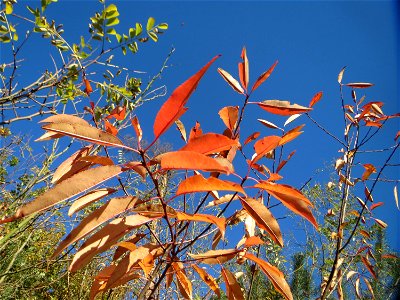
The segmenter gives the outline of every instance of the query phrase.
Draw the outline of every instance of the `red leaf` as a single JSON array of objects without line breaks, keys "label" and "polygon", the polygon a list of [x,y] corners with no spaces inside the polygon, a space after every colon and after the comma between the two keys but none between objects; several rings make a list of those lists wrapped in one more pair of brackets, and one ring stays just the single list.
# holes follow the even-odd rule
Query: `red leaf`
[{"label": "red leaf", "polygon": [[196,88],[199,82],[207,70],[211,65],[219,56],[215,56],[214,58],[195,74],[177,88],[174,91],[167,101],[163,105],[155,117],[154,126],[153,125],[154,130],[155,140],[167,130],[186,110],[184,106],[193,92]]},{"label": "red leaf", "polygon": [[257,103],[262,109],[273,114],[282,115],[291,115],[305,113],[311,110],[312,110],[312,108],[301,106],[297,104],[292,104],[291,105],[289,101],[277,100],[265,100],[265,101]]},{"label": "red leaf", "polygon": [[252,88],[252,91],[256,90],[264,81],[268,79],[268,78],[271,74],[278,63],[278,61],[276,61],[267,71],[260,75],[254,84]]},{"label": "red leaf", "polygon": [[256,132],[252,133],[250,136],[249,135],[246,139],[244,143],[244,145],[245,145],[258,138],[260,134],[260,132]]},{"label": "red leaf", "polygon": [[344,84],[344,85],[354,88],[368,88],[374,85],[375,84],[369,83],[357,82],[359,83],[350,83]]},{"label": "red leaf", "polygon": [[200,153],[191,151],[176,151],[174,152],[168,152],[160,155],[159,157],[161,161],[161,167],[168,170],[171,169],[184,169],[201,170],[211,172],[230,173],[230,167],[224,166],[215,159]]},{"label": "red leaf", "polygon": [[320,92],[316,93],[313,97],[309,105],[309,107],[313,107],[315,104],[321,100],[323,94],[320,90]]}]

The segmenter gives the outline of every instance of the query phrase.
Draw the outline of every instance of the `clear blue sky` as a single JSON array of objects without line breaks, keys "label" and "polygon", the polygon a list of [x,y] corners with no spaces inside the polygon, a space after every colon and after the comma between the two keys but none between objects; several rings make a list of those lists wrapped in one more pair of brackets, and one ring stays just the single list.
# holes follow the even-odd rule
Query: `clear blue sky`
[{"label": "clear blue sky", "polygon": [[[176,50],[160,84],[166,84],[170,92],[216,54],[223,54],[208,72],[189,102],[190,111],[181,119],[189,129],[197,119],[205,131],[221,131],[224,127],[217,114],[224,105],[241,105],[243,99],[222,81],[215,69],[221,67],[237,77],[237,65],[242,47],[246,46],[250,63],[250,78],[252,82],[278,59],[279,63],[270,79],[254,94],[252,100],[281,99],[307,106],[313,95],[319,91],[324,91],[323,99],[316,106],[312,116],[337,136],[343,137],[342,120],[337,74],[343,66],[347,66],[343,82],[371,82],[375,84],[373,88],[357,91],[359,98],[365,93],[368,101],[385,101],[384,112],[388,114],[399,112],[398,63],[398,7],[394,1],[295,1],[291,2],[249,1],[197,1],[115,1],[121,14],[119,28],[126,28],[137,22],[146,22],[148,16],[152,16],[159,22],[168,22],[169,28],[156,45],[151,43],[144,45],[138,55],[125,58],[120,62],[134,69],[148,71],[142,78],[145,82],[158,71],[166,56],[173,46]],[[297,149],[296,155],[282,174],[285,178],[283,182],[299,187],[318,170],[332,163],[338,156],[339,145],[308,122],[304,134],[290,145],[289,149]],[[81,34],[86,33],[88,18],[101,6],[95,1],[62,1],[48,8],[48,13],[59,22],[64,24],[66,37],[78,41]],[[377,189],[375,201],[382,201],[386,204],[376,210],[377,215],[389,224],[387,231],[392,246],[399,250],[400,213],[395,207],[392,182]],[[286,118],[273,116],[254,106],[246,112],[251,118],[242,132],[242,138],[257,130],[266,135],[278,133],[264,127],[255,120],[259,118],[266,119],[282,127]],[[145,133],[151,139],[153,119],[161,103],[161,100],[144,105],[138,113]],[[385,135],[379,135],[372,143],[372,150],[389,146],[399,128],[399,120],[390,122]],[[33,75],[43,62],[41,56],[52,65],[47,52],[42,50],[41,45],[29,45],[28,51],[38,57],[30,61],[29,73]],[[171,130],[164,136],[164,141],[179,141],[177,131]],[[385,176],[395,179],[400,179],[398,168],[386,171]],[[372,157],[360,163],[372,162],[379,167],[383,160]],[[328,176],[327,172],[314,178],[320,182],[327,182]],[[283,232],[290,228],[290,221],[283,221]],[[306,117],[294,121],[292,127],[306,121]],[[345,97],[350,100],[350,90],[345,90]],[[35,138],[42,133],[34,132]]]}]

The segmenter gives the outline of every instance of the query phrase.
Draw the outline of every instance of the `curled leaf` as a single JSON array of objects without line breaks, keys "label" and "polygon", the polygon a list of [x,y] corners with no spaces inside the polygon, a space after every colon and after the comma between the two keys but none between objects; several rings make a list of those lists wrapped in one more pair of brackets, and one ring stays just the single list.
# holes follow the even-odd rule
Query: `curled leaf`
[{"label": "curled leaf", "polygon": [[240,94],[244,94],[244,90],[243,89],[240,85],[238,81],[231,75],[226,71],[221,68],[217,68],[219,73],[223,78],[234,90]]},{"label": "curled leaf", "polygon": [[291,105],[289,101],[277,100],[265,100],[265,101],[257,103],[264,110],[273,114],[282,115],[289,115],[300,114],[305,113],[311,110],[312,110],[312,108],[301,106],[297,104],[292,104]]}]

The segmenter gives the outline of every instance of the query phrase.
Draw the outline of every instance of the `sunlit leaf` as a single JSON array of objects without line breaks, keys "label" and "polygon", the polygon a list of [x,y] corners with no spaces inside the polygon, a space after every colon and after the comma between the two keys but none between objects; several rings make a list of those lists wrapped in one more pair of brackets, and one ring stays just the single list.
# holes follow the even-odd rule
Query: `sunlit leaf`
[{"label": "sunlit leaf", "polygon": [[137,161],[134,161],[126,163],[123,167],[127,169],[133,170],[140,175],[143,179],[143,181],[146,177],[147,173],[147,169],[143,166],[141,162]]},{"label": "sunlit leaf", "polygon": [[244,89],[247,90],[249,81],[249,64],[245,47],[243,47],[241,55],[242,62],[239,63],[238,66],[239,75],[240,81]]},{"label": "sunlit leaf", "polygon": [[374,292],[372,287],[370,283],[367,279],[368,278],[363,277],[363,279],[370,293],[371,293],[372,299],[375,299]]},{"label": "sunlit leaf", "polygon": [[216,225],[220,231],[223,237],[225,233],[225,222],[226,222],[225,218],[218,217],[211,215],[201,214],[195,213],[197,214],[189,214],[181,212],[177,212],[176,214],[176,218],[181,221],[197,221],[202,222],[211,223]]},{"label": "sunlit leaf", "polygon": [[114,108],[106,118],[108,119],[115,118],[117,120],[121,121],[125,119],[126,113],[126,108],[124,107],[118,106]]},{"label": "sunlit leaf", "polygon": [[73,204],[71,205],[69,209],[68,214],[70,216],[76,212],[86,207],[92,203],[101,199],[104,197],[114,193],[117,190],[110,188],[101,188],[103,189],[94,190],[89,192],[75,200]]},{"label": "sunlit leaf", "polygon": [[265,100],[265,101],[257,103],[262,109],[273,114],[282,115],[289,115],[300,114],[305,113],[311,110],[312,110],[312,108],[301,106],[297,104],[292,104],[291,105],[289,101],[279,100]]},{"label": "sunlit leaf", "polygon": [[153,28],[155,23],[155,19],[153,17],[149,17],[147,22],[146,29],[148,31],[149,31]]},{"label": "sunlit leaf", "polygon": [[244,90],[243,89],[237,80],[234,78],[226,71],[221,68],[217,68],[219,73],[228,84],[237,92],[241,94],[244,94]]},{"label": "sunlit leaf", "polygon": [[134,150],[129,147],[124,145],[118,138],[113,135],[91,126],[86,126],[78,124],[62,123],[53,123],[41,127],[46,130],[59,133],[93,143],[106,146],[111,146],[125,148],[130,150]]},{"label": "sunlit leaf", "polygon": [[278,146],[281,140],[282,139],[278,136],[268,136],[259,140],[254,144],[254,148],[257,155],[252,159],[252,163],[255,163],[264,156],[264,155],[273,150]]},{"label": "sunlit leaf", "polygon": [[233,147],[237,147],[241,145],[235,140],[229,138],[224,135],[213,133],[208,133],[196,136],[189,140],[187,144],[180,149],[182,151],[192,151],[200,153],[207,155],[209,154],[218,153],[224,150],[228,150]]},{"label": "sunlit leaf", "polygon": [[58,114],[46,118],[43,120],[39,121],[39,123],[62,123],[77,124],[85,126],[89,126],[90,125],[88,122],[81,118],[73,115],[63,114]]},{"label": "sunlit leaf", "polygon": [[152,218],[148,218],[140,215],[131,215],[129,216],[115,219],[106,225],[86,240],[75,254],[69,268],[70,272],[74,272],[86,265],[94,256],[108,249],[117,243],[119,239],[125,235],[129,231],[153,220]]},{"label": "sunlit leaf", "polygon": [[177,280],[179,290],[182,296],[186,299],[192,299],[192,286],[191,282],[187,277],[183,267],[180,263],[173,262],[172,264],[172,268],[174,269]]},{"label": "sunlit leaf", "polygon": [[113,135],[114,136],[115,136],[119,133],[118,132],[117,128],[110,123],[106,118],[104,121],[104,123],[106,132],[107,132]]},{"label": "sunlit leaf", "polygon": [[371,211],[376,208],[380,206],[384,205],[384,202],[379,202],[372,204],[370,207],[370,209]]},{"label": "sunlit leaf", "polygon": [[182,139],[186,142],[187,142],[186,131],[184,125],[180,120],[176,120],[175,123],[181,135]]},{"label": "sunlit leaf", "polygon": [[282,130],[282,129],[273,123],[262,119],[257,119],[260,123],[269,128],[274,129],[278,129]]},{"label": "sunlit leaf", "polygon": [[112,165],[114,166],[102,166],[83,171],[74,175],[58,184],[35,199],[19,208],[17,210],[14,216],[0,221],[0,223],[9,222],[49,208],[78,194],[111,178],[116,176],[122,172],[122,169],[118,166]]},{"label": "sunlit leaf", "polygon": [[244,208],[255,221],[258,226],[268,232],[272,240],[278,244],[279,246],[283,247],[283,240],[281,232],[278,223],[268,208],[264,206],[261,202],[251,198],[244,199],[240,199],[242,204]]},{"label": "sunlit leaf", "polygon": [[198,254],[194,254],[188,253],[189,256],[193,259],[201,261],[202,263],[209,264],[221,264],[232,259],[233,258],[240,252],[240,250],[234,249],[225,249],[223,250],[210,250],[204,253]]},{"label": "sunlit leaf", "polygon": [[204,270],[196,265],[192,265],[192,268],[198,273],[200,277],[210,288],[217,296],[219,298],[221,297],[220,292],[220,290],[218,284],[215,279]]},{"label": "sunlit leaf", "polygon": [[254,84],[252,88],[252,91],[256,90],[260,85],[268,79],[271,74],[278,63],[278,61],[276,61],[267,71],[260,75]]},{"label": "sunlit leaf", "polygon": [[134,197],[127,196],[123,197],[113,198],[105,204],[99,208],[94,211],[82,220],[77,227],[75,227],[59,245],[53,254],[53,258],[60,254],[63,250],[76,241],[82,238],[94,230],[99,226],[113,218],[119,214],[129,209],[133,208],[138,198]]},{"label": "sunlit leaf", "polygon": [[168,152],[160,155],[161,167],[166,170],[175,169],[173,170],[183,169],[200,170],[212,172],[230,173],[229,168],[220,164],[216,159],[212,158],[200,153],[191,151],[176,151],[174,152]]},{"label": "sunlit leaf", "polygon": [[255,132],[253,133],[245,139],[244,145],[245,145],[258,138],[260,134],[260,132]]},{"label": "sunlit leaf", "polygon": [[388,226],[386,223],[379,219],[373,218],[378,225],[384,229]]},{"label": "sunlit leaf", "polygon": [[369,257],[361,256],[361,259],[363,263],[374,278],[376,278],[376,274],[373,267],[368,258]]},{"label": "sunlit leaf", "polygon": [[279,200],[288,208],[295,213],[298,214],[306,219],[316,227],[314,228],[318,228],[317,223],[309,207],[313,207],[312,203],[298,190],[290,186],[286,185],[269,182],[264,181],[264,182],[255,185],[256,188],[260,188],[267,191],[271,195]]},{"label": "sunlit leaf", "polygon": [[54,173],[52,179],[52,183],[60,182],[65,179],[70,177],[75,174],[88,168],[92,165],[92,163],[79,160],[83,157],[88,156],[93,147],[92,146],[88,146],[84,147],[73,154],[67,159],[61,163]]},{"label": "sunlit leaf", "polygon": [[299,131],[306,125],[302,124],[292,129],[283,135],[281,140],[279,143],[280,147],[281,146],[293,140],[303,133],[303,131]]},{"label": "sunlit leaf", "polygon": [[227,295],[229,300],[245,300],[242,290],[235,277],[230,271],[222,267],[221,268],[221,273],[223,278],[225,282]]},{"label": "sunlit leaf", "polygon": [[222,120],[226,126],[228,128],[232,131],[234,130],[238,119],[239,109],[239,107],[237,106],[230,106],[222,108],[219,112],[219,115]]},{"label": "sunlit leaf", "polygon": [[151,218],[163,217],[165,216],[165,210],[167,214],[168,216],[169,217],[176,217],[176,212],[172,207],[168,206],[166,206],[164,212],[164,207],[160,204],[141,204],[143,205],[138,205],[131,211],[133,211],[144,216]]},{"label": "sunlit leaf", "polygon": [[394,197],[397,208],[400,210],[398,197],[397,186],[394,186],[394,192],[393,190],[394,194]]},{"label": "sunlit leaf", "polygon": [[233,191],[245,194],[244,190],[239,184],[232,182],[223,180],[213,177],[205,178],[201,175],[195,175],[184,180],[180,183],[176,192],[176,195],[187,194],[185,193],[202,192],[208,192],[220,190],[229,191]]},{"label": "sunlit leaf", "polygon": [[90,95],[93,91],[93,90],[90,84],[90,81],[86,79],[83,79],[85,87],[84,91],[89,97]]},{"label": "sunlit leaf", "polygon": [[156,115],[153,128],[154,130],[155,140],[168,129],[186,110],[184,106],[187,102],[190,96],[196,88],[199,82],[207,70],[211,65],[219,56],[216,56],[199,71],[194,75],[178,87],[174,91],[167,101],[164,103]]},{"label": "sunlit leaf", "polygon": [[84,156],[79,159],[79,161],[81,161],[88,162],[93,164],[108,165],[114,165],[114,163],[109,157],[101,156]]},{"label": "sunlit leaf", "polygon": [[341,84],[343,76],[346,66],[342,68],[338,75],[338,83]]},{"label": "sunlit leaf", "polygon": [[274,266],[250,253],[246,253],[244,256],[249,259],[256,263],[269,279],[277,291],[283,295],[287,300],[292,300],[293,298],[290,288],[285,279],[283,274],[279,269]]},{"label": "sunlit leaf", "polygon": [[131,119],[131,123],[133,127],[136,134],[137,140],[138,138],[138,143],[140,143],[142,139],[143,134],[142,131],[139,121],[136,115],[135,117]]}]

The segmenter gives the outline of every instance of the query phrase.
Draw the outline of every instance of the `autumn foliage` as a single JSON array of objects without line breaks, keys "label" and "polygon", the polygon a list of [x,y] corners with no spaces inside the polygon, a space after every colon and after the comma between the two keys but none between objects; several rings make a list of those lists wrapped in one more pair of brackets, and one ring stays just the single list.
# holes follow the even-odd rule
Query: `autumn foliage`
[{"label": "autumn foliage", "polygon": [[[220,67],[217,71],[233,90],[243,96],[243,105],[223,107],[218,114],[226,128],[222,133],[202,132],[200,124],[196,124],[188,133],[179,118],[188,111],[187,102],[207,71],[216,63],[218,56],[213,58],[195,74],[176,88],[160,108],[154,120],[153,134],[142,130],[139,116],[131,117],[132,132],[136,134],[137,146],[126,145],[118,136],[118,129],[113,121],[127,118],[124,106],[117,107],[100,123],[92,124],[76,116],[60,114],[41,120],[45,133],[38,141],[66,136],[84,141],[88,144],[60,164],[53,177],[54,186],[42,195],[19,208],[14,215],[0,221],[2,223],[13,221],[49,209],[66,200],[74,199],[67,214],[71,215],[95,203],[102,203],[81,221],[60,243],[52,257],[56,257],[77,241],[82,242],[69,267],[70,271],[74,272],[84,267],[93,257],[110,249],[114,252],[111,263],[103,268],[94,279],[91,292],[92,300],[96,295],[136,279],[142,288],[139,298],[150,298],[161,285],[168,288],[174,279],[182,297],[190,300],[194,294],[191,276],[198,276],[217,296],[221,296],[221,289],[215,277],[222,277],[228,299],[245,299],[244,294],[236,278],[224,264],[235,260],[240,265],[246,260],[258,266],[275,288],[286,299],[294,299],[283,273],[271,263],[258,256],[256,248],[271,242],[283,247],[285,243],[279,224],[269,207],[270,196],[281,202],[286,208],[318,229],[317,221],[313,214],[313,204],[300,189],[286,184],[280,172],[295,153],[291,152],[286,159],[273,155],[277,149],[282,149],[301,135],[303,126],[298,126],[274,136],[256,132],[247,137],[239,134],[245,120],[244,113],[248,105],[256,105],[268,113],[286,117],[285,126],[301,115],[312,113],[313,107],[322,99],[322,92],[316,93],[307,106],[274,99],[257,102],[249,101],[252,95],[273,73],[277,61],[250,86],[249,63],[244,47],[238,67],[238,80]],[[345,113],[349,127],[362,125],[380,128],[390,116],[383,115],[381,102],[371,102],[359,107],[348,106]],[[155,155],[152,149],[161,136],[173,126],[177,127],[185,144],[182,148]],[[123,178],[127,174],[138,177],[152,185],[152,197],[142,198],[125,190]],[[226,238],[226,226],[244,226],[245,235],[235,248],[219,248],[219,240]],[[110,158],[108,148],[117,148],[135,154],[136,160],[119,165]],[[341,185],[350,186],[356,184],[342,171],[352,158],[347,151],[342,161],[338,161],[337,170]],[[165,190],[163,179],[171,170],[181,179],[174,190]],[[212,241],[208,241],[212,249],[201,253],[189,253],[193,245],[210,237],[213,232]],[[236,168],[236,156],[242,156],[247,164],[244,173],[237,173]],[[365,171],[360,181],[365,182],[376,170],[372,164],[364,164]],[[344,85],[354,89],[371,87],[370,83],[349,83]],[[189,229],[199,223],[207,225],[202,230],[192,235]],[[207,273],[204,265],[218,265],[219,272]],[[92,91],[89,80],[84,78],[85,92],[89,97]],[[265,120],[258,120],[267,127],[280,130],[277,125]],[[367,256],[363,256],[363,262],[371,272],[372,268]],[[333,286],[334,276],[327,281],[327,293]],[[239,210],[227,217],[226,213],[234,205]],[[189,205],[189,198],[195,198],[194,205]]]}]

